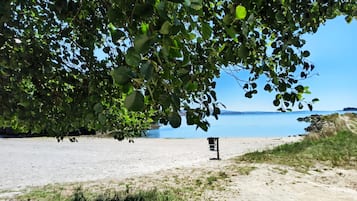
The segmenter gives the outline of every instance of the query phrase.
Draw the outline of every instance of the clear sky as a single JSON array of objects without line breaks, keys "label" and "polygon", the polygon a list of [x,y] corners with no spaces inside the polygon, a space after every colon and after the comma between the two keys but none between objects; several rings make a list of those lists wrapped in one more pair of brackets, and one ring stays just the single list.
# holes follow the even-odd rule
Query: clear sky
[{"label": "clear sky", "polygon": [[[357,19],[349,24],[345,21],[343,16],[335,19],[327,21],[325,25],[320,27],[317,33],[305,36],[307,44],[302,48],[309,50],[311,54],[308,60],[316,66],[314,72],[319,74],[301,82],[309,86],[312,94],[304,97],[309,100],[313,98],[320,98],[319,102],[314,104],[314,110],[340,110],[346,107],[357,107]],[[217,82],[217,94],[219,101],[226,105],[226,110],[245,111],[275,111],[276,109],[272,103],[274,95],[262,90],[251,99],[245,98],[243,89],[241,89],[235,80],[224,72]],[[264,82],[259,84],[264,86]]]}]

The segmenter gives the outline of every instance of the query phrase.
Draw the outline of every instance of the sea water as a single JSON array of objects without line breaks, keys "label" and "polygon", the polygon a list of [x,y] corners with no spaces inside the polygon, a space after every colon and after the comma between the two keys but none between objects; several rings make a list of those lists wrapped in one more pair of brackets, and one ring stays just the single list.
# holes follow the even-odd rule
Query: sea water
[{"label": "sea water", "polygon": [[197,130],[195,126],[187,126],[185,117],[182,117],[182,123],[181,127],[175,129],[167,125],[161,125],[159,129],[152,130],[148,131],[148,137],[155,138],[196,138],[219,137],[284,137],[303,134],[307,133],[303,130],[309,125],[309,123],[297,121],[297,118],[309,116],[315,114],[322,115],[336,113],[344,113],[341,111],[301,111],[297,112],[287,112],[283,113],[279,112],[246,112],[220,115],[217,121],[213,117],[208,119],[210,126],[207,132],[206,132],[199,128]]}]

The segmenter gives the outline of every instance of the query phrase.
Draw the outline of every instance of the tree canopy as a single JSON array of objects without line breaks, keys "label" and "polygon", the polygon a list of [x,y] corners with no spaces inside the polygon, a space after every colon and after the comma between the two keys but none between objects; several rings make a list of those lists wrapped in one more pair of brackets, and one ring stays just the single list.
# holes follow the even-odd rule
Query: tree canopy
[{"label": "tree canopy", "polygon": [[276,94],[273,104],[282,112],[296,106],[300,109],[307,105],[311,110],[313,100],[309,101],[303,98],[303,94],[308,92],[307,87],[300,84],[300,80],[308,77],[315,66],[307,60],[310,53],[302,47],[306,43],[302,38],[303,34],[316,32],[325,21],[343,14],[348,22],[357,16],[357,6],[355,0],[318,0],[308,1],[274,0],[237,1],[221,0],[210,1],[206,0],[2,0],[0,7],[0,127],[11,127],[24,132],[39,132],[44,131],[57,135],[82,127],[106,131],[110,130],[118,133],[119,138],[147,129],[152,122],[168,123],[175,128],[180,126],[182,110],[186,116],[187,125],[195,125],[204,130],[208,129],[207,117],[211,115],[218,117],[221,106],[215,91],[215,79],[219,77],[221,70],[234,68],[235,75],[242,71],[247,71],[250,75],[243,85],[246,97],[251,98],[258,92],[257,79],[261,77],[267,80],[263,90]]}]

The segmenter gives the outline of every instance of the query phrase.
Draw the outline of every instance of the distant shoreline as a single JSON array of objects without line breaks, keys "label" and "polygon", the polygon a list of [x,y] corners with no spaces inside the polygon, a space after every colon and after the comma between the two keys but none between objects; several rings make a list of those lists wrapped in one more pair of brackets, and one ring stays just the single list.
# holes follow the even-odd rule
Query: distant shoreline
[{"label": "distant shoreline", "polygon": [[221,114],[219,115],[238,115],[253,114],[257,115],[262,114],[287,114],[291,113],[296,114],[316,113],[332,113],[336,112],[336,113],[348,111],[357,111],[357,107],[356,110],[344,110],[345,108],[342,110],[315,110],[311,111],[307,110],[299,111],[283,112],[275,111],[238,111],[222,110]]}]

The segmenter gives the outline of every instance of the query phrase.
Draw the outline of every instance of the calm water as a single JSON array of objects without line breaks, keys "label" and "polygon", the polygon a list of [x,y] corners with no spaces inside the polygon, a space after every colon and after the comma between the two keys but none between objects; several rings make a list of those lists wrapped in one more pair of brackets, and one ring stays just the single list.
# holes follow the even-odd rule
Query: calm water
[{"label": "calm water", "polygon": [[344,113],[341,111],[316,111],[312,112],[306,111],[302,112],[277,113],[255,112],[249,112],[240,114],[228,115],[221,115],[217,121],[213,118],[209,119],[211,125],[208,131],[206,132],[193,126],[187,126],[185,117],[183,120],[183,124],[180,128],[174,129],[169,126],[163,126],[156,130],[152,130],[148,132],[148,137],[161,138],[205,138],[214,136],[215,137],[284,137],[292,135],[305,134],[304,128],[308,126],[308,123],[296,121],[298,117],[303,117],[315,114],[321,114]]}]

